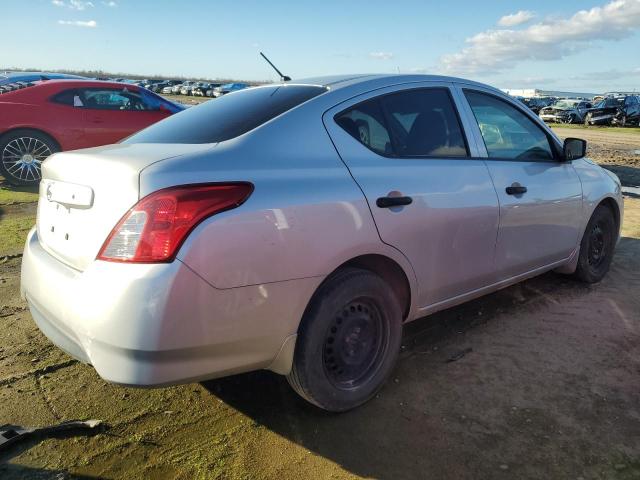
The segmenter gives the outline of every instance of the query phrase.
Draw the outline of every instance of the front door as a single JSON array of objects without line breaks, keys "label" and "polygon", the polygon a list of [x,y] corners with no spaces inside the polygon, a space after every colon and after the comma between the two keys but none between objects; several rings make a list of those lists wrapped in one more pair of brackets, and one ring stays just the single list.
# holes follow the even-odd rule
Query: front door
[{"label": "front door", "polygon": [[496,268],[502,280],[534,270],[568,258],[577,247],[580,236],[582,197],[581,183],[571,163],[560,160],[558,146],[548,133],[522,110],[504,99],[485,91],[463,88],[464,96],[477,123],[474,127],[477,135],[481,137],[486,148],[486,161],[500,202],[500,224],[496,252]]},{"label": "front door", "polygon": [[115,143],[144,128],[166,117],[168,114],[158,109],[152,109],[139,92],[133,90],[108,88],[89,88],[80,90],[85,120],[85,139],[87,146],[97,146]]},{"label": "front door", "polygon": [[499,213],[498,200],[487,168],[483,160],[476,159],[475,145],[470,145],[465,135],[466,120],[459,118],[449,85],[427,82],[419,85],[391,87],[366,94],[339,105],[325,114],[324,122],[340,155],[366,196],[382,241],[398,249],[408,258],[415,271],[419,286],[419,306],[426,307],[474,290],[493,282],[495,275],[493,265]]}]

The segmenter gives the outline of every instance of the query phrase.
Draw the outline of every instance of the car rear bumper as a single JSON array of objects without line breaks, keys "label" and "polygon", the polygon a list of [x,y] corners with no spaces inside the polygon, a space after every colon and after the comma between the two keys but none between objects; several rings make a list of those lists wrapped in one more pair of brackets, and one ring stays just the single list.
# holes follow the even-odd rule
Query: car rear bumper
[{"label": "car rear bumper", "polygon": [[[313,278],[221,290],[213,287],[178,260],[162,264],[129,264],[95,261],[83,273],[68,267],[43,249],[34,228],[29,234],[25,247],[22,266],[21,291],[39,328],[54,343],[80,361],[91,364],[102,378],[113,383],[140,386],[159,386],[208,379],[263,368],[269,368],[287,374],[299,321],[310,297],[322,278]],[[282,352],[288,344],[288,352]]]}]

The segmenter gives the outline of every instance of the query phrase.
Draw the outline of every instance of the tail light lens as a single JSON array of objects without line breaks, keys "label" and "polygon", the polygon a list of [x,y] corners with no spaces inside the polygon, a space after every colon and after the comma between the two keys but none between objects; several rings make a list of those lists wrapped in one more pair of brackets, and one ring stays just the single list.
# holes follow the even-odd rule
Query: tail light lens
[{"label": "tail light lens", "polygon": [[153,193],[143,198],[127,212],[110,233],[99,253],[97,259],[106,261],[140,263],[168,262],[173,260],[179,248],[188,235],[201,221],[220,212],[238,207],[249,197],[253,190],[253,185],[246,183],[229,183],[223,184],[193,185],[167,188]]}]

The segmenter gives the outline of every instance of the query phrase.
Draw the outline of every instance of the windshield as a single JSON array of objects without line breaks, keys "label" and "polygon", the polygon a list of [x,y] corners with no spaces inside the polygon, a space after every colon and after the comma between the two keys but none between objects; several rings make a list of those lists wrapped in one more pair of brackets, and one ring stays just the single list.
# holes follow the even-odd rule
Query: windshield
[{"label": "windshield", "polygon": [[578,102],[572,101],[558,101],[552,106],[556,108],[561,108],[565,109],[574,108],[577,103]]},{"label": "windshield", "polygon": [[616,107],[620,105],[623,105],[624,101],[624,98],[608,98],[599,102],[595,107],[596,108],[607,108]]},{"label": "windshield", "polygon": [[245,89],[188,109],[151,126],[128,138],[124,143],[182,143],[187,144],[216,143],[237,137],[261,125],[283,113],[326,91],[325,87],[302,85],[280,85]]}]

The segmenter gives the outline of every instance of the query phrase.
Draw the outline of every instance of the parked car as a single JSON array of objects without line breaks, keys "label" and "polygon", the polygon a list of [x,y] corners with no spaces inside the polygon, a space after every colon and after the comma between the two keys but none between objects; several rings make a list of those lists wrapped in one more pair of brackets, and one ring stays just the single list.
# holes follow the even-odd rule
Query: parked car
[{"label": "parked car", "polygon": [[178,86],[178,89],[176,93],[184,95],[190,95],[193,87],[196,83],[195,81],[185,81]]},{"label": "parked car", "polygon": [[8,182],[17,185],[36,185],[41,179],[41,163],[51,154],[59,151],[90,147],[114,143],[184,108],[136,86],[111,82],[76,80],[54,80],[34,83],[27,87],[0,95],[0,172]]},{"label": "parked car", "polygon": [[243,83],[230,83],[219,86],[213,89],[213,97],[219,97],[228,93],[244,89],[249,87],[250,85]]},{"label": "parked car", "polygon": [[391,373],[400,351],[402,324],[550,270],[571,273],[584,282],[599,282],[608,271],[619,235],[623,206],[619,178],[584,157],[587,142],[570,137],[562,142],[535,114],[497,89],[463,79],[421,75],[353,75],[296,81],[247,89],[186,110],[109,147],[56,154],[44,163],[36,227],[29,233],[22,261],[22,293],[39,328],[55,343],[79,360],[91,364],[104,379],[120,384],[152,386],[194,381],[259,369],[285,374],[293,388],[312,404],[331,411],[345,411],[373,398]]},{"label": "parked car", "polygon": [[585,125],[617,125],[622,127],[635,124],[640,126],[640,102],[637,95],[622,95],[620,96],[610,96],[603,99],[585,116],[584,121]]},{"label": "parked car", "polygon": [[86,79],[86,77],[75,75],[59,73],[43,72],[7,72],[9,73],[0,74],[0,86],[7,84],[21,82],[27,83],[44,80],[65,79]]},{"label": "parked car", "polygon": [[569,123],[581,123],[593,105],[589,102],[584,100],[570,99],[562,99],[547,107],[541,108],[539,115],[541,119],[548,122]]},{"label": "parked car", "polygon": [[180,94],[183,95],[191,96],[194,85],[193,84],[187,85],[183,84],[181,88],[180,89]]},{"label": "parked car", "polygon": [[201,82],[197,82],[193,87],[192,91],[192,95],[197,96],[206,96],[206,91],[211,89],[210,85],[209,83]]},{"label": "parked car", "polygon": [[165,80],[158,83],[153,84],[148,88],[155,93],[162,93],[168,86],[169,88],[181,82],[174,80]]},{"label": "parked car", "polygon": [[184,84],[188,84],[188,82],[183,82],[173,86],[171,92],[173,94],[180,94],[180,90]]},{"label": "parked car", "polygon": [[539,114],[541,109],[550,106],[555,101],[548,97],[530,97],[528,98],[523,98],[523,103],[536,114]]},{"label": "parked car", "polygon": [[210,83],[208,88],[205,93],[205,96],[210,97],[215,97],[214,93],[216,88],[221,86],[223,84],[219,83]]}]

